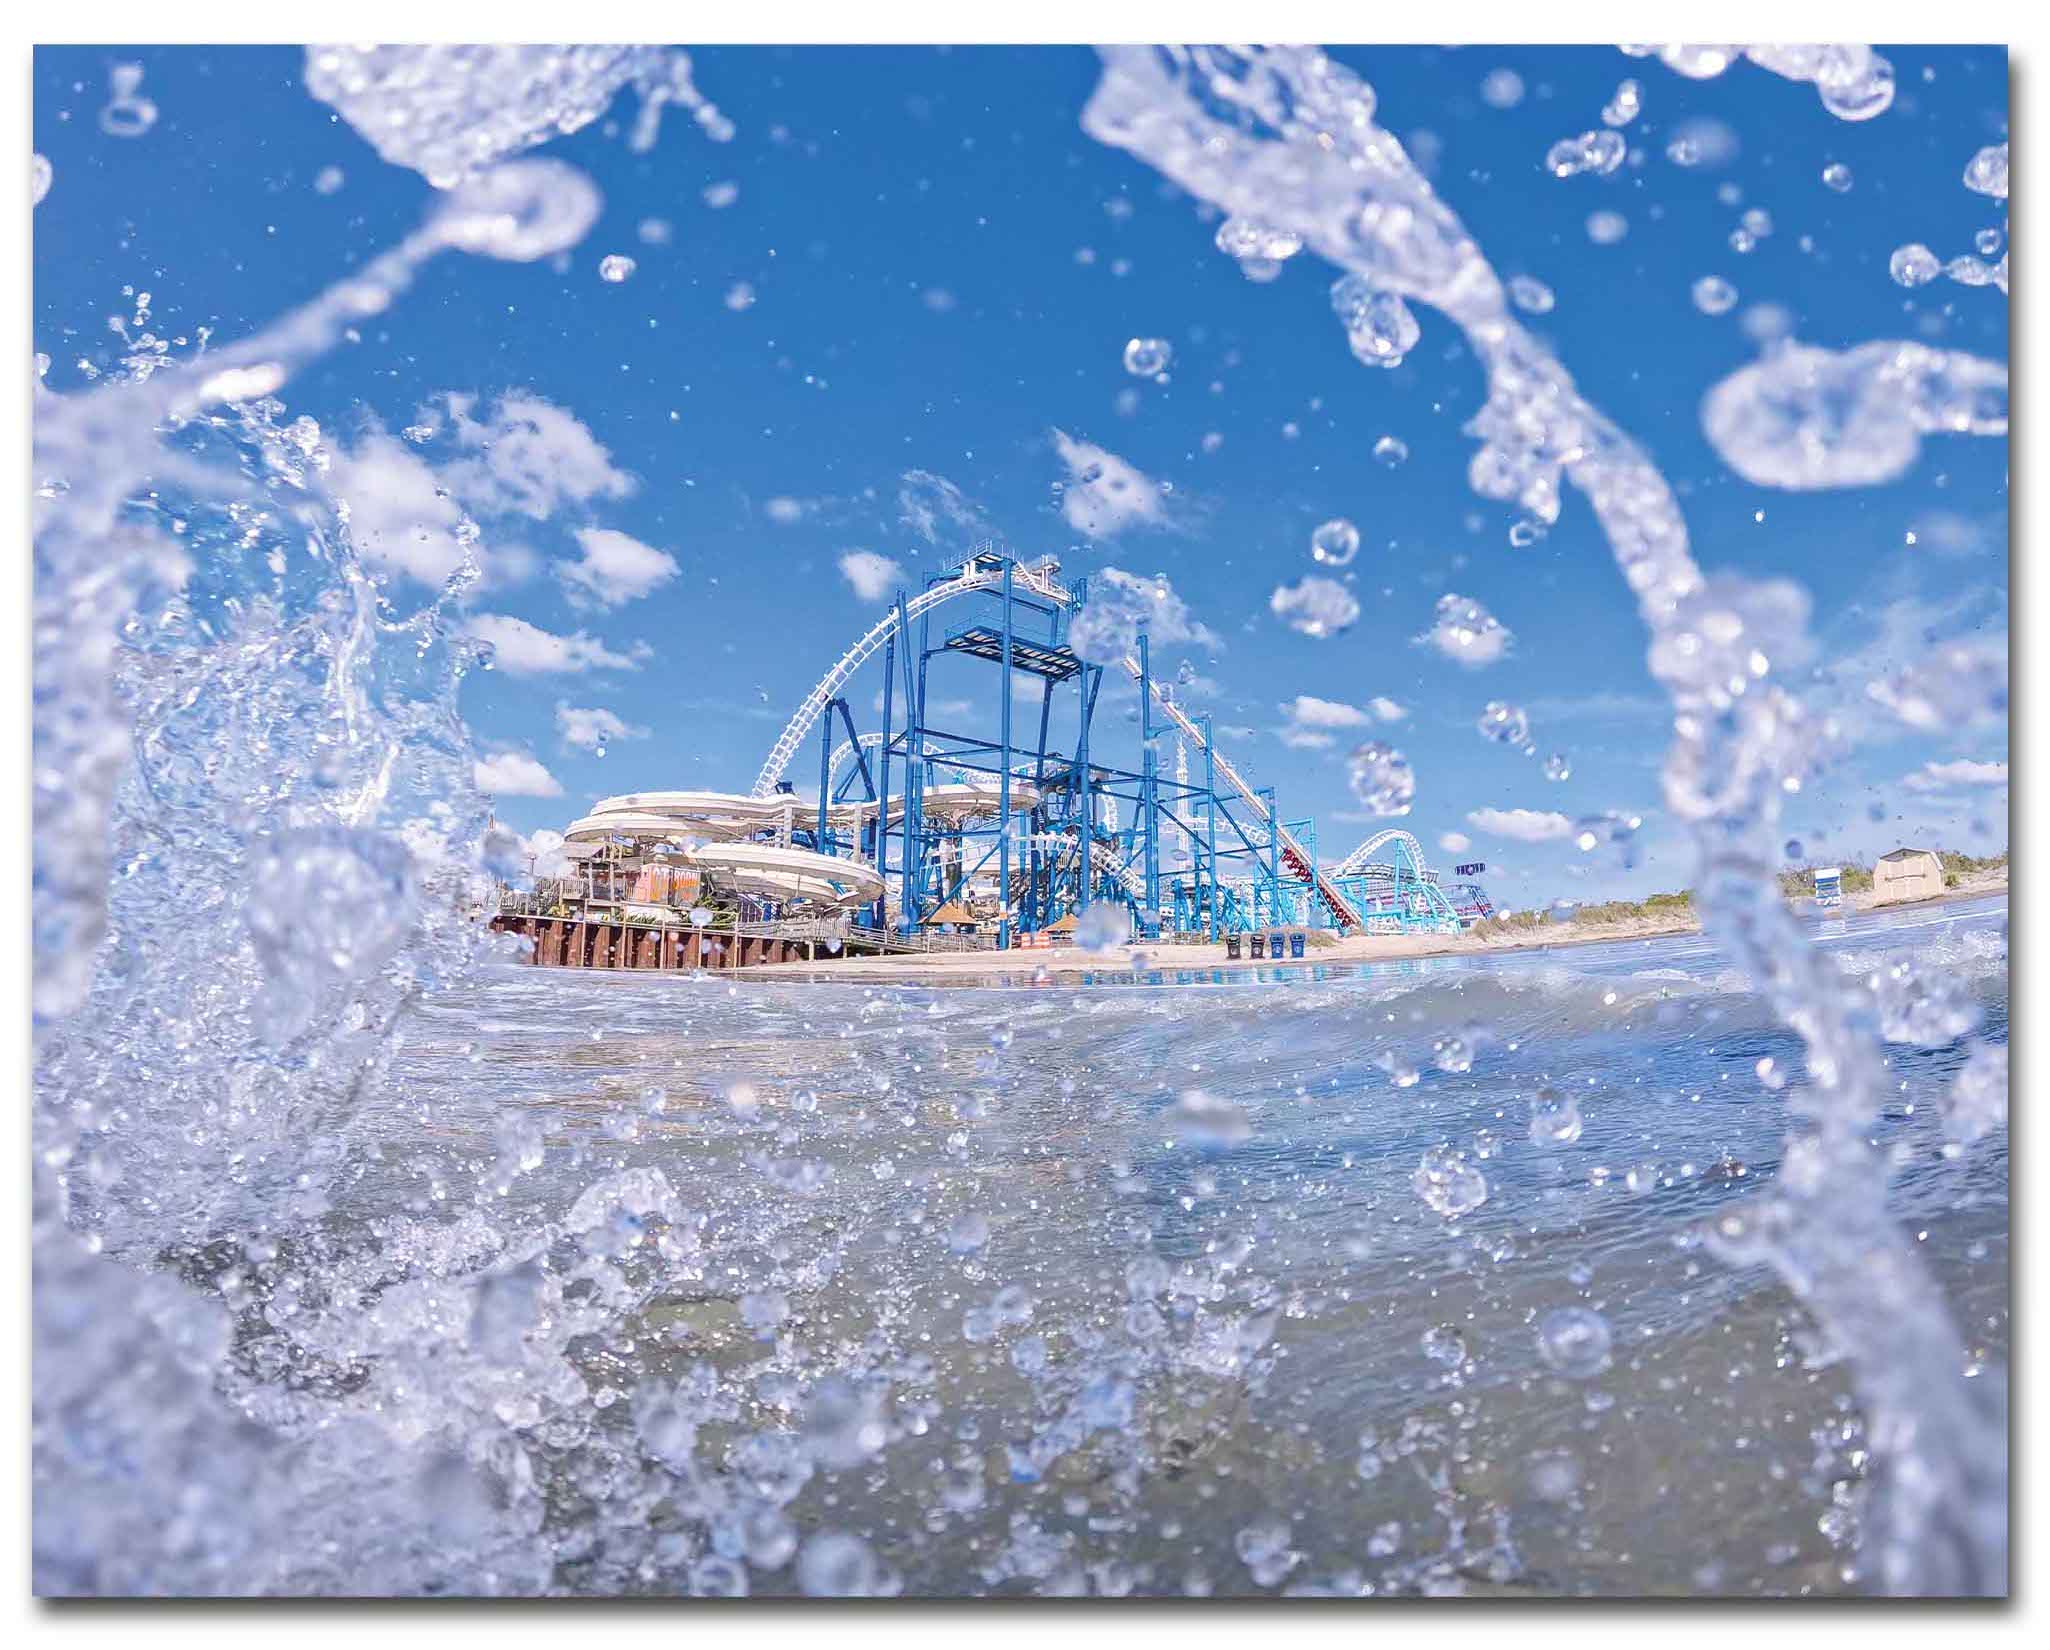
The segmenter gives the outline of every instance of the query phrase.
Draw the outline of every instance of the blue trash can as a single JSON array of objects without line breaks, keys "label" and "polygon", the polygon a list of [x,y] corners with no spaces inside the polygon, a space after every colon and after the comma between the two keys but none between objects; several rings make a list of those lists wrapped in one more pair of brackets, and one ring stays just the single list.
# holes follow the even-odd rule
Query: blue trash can
[{"label": "blue trash can", "polygon": [[1306,935],[1298,930],[1289,936],[1289,951],[1292,959],[1301,959],[1305,956],[1306,944]]},{"label": "blue trash can", "polygon": [[1269,951],[1270,957],[1276,960],[1281,960],[1287,957],[1287,945],[1286,936],[1278,931],[1271,935],[1269,942]]}]

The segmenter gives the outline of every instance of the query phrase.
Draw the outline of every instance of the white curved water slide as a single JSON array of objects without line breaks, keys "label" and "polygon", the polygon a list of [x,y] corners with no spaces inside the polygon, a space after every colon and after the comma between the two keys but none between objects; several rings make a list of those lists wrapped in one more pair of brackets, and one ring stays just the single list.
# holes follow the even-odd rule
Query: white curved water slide
[{"label": "white curved water slide", "polygon": [[[805,813],[791,798],[762,799],[708,791],[637,792],[600,801],[590,814],[569,824],[564,839],[577,843],[628,842],[665,844],[673,859],[712,875],[731,888],[783,901],[799,901],[825,909],[849,910],[875,902],[885,891],[884,879],[873,865],[787,845],[789,825]],[[784,839],[775,843],[740,840],[771,828]]]},{"label": "white curved water slide", "polygon": [[[1150,683],[1153,697],[1166,716],[1198,750],[1210,749],[1217,774],[1275,835],[1292,871],[1311,883],[1342,928],[1362,927],[1358,913],[1310,854],[1224,756],[1206,741],[1200,727],[1181,710],[1158,681]],[[883,646],[898,621],[894,608],[862,635],[820,679],[786,723],[758,773],[752,795],[767,799],[823,712],[864,662]],[[1003,588],[1002,570],[963,568],[959,576],[928,588],[905,603],[904,617],[914,619],[960,596]],[[1013,565],[1013,584],[1066,608],[1075,605],[1075,595],[1056,580],[1052,564]],[[1147,680],[1136,656],[1126,655],[1121,662],[1134,681]]]}]

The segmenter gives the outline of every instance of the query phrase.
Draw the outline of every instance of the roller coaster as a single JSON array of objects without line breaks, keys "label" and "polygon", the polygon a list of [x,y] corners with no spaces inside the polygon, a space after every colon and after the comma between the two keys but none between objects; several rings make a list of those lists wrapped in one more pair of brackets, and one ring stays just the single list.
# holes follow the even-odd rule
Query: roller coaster
[{"label": "roller coaster", "polygon": [[[631,872],[644,898],[708,888],[739,894],[767,913],[847,914],[874,931],[993,933],[998,948],[1074,933],[1086,918],[1091,937],[1211,937],[1288,925],[1351,932],[1452,932],[1493,911],[1477,884],[1444,888],[1410,831],[1381,830],[1330,867],[1319,861],[1314,820],[1284,818],[1273,787],[1254,787],[1217,747],[1209,715],[1192,715],[1154,671],[1147,630],[1133,626],[1130,646],[1075,646],[1071,622],[1089,606],[1088,581],[1064,584],[1053,557],[1028,563],[987,542],[891,604],[818,680],[776,737],[747,795],[706,791],[638,792],[605,799],[564,832],[571,851]],[[994,665],[996,728],[971,733],[939,725],[932,685],[938,672]],[[1104,761],[1098,710],[1130,690],[1138,729],[1138,767]],[[864,667],[881,661],[880,727],[860,730],[848,692]],[[801,798],[788,776],[811,740],[818,746],[817,795]],[[972,621],[934,631],[941,610]]]}]

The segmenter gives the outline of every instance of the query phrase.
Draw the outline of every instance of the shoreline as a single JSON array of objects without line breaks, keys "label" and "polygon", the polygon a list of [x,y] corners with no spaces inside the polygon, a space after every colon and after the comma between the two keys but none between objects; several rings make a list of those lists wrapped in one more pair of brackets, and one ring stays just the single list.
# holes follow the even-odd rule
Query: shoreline
[{"label": "shoreline", "polygon": [[[1553,924],[1487,939],[1461,935],[1356,935],[1312,949],[1301,960],[1226,959],[1220,942],[1133,944],[1105,954],[1069,947],[885,955],[817,962],[760,964],[732,970],[734,978],[868,981],[893,984],[929,982],[995,972],[1072,976],[1130,969],[1132,952],[1144,951],[1147,969],[1247,970],[1398,961],[1444,956],[1477,956],[1506,951],[1538,951],[1699,933],[1698,916],[1675,918],[1643,918],[1596,924]],[[1854,896],[1846,900],[1845,917],[1875,910],[1917,910],[2008,892],[2008,879],[2003,875],[1930,898],[1880,906]]]}]

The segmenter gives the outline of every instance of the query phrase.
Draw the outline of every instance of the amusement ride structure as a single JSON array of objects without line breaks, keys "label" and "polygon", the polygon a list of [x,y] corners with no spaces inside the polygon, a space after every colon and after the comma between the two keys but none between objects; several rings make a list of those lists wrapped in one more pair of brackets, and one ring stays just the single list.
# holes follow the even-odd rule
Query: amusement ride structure
[{"label": "amusement ride structure", "polygon": [[[631,877],[633,895],[674,908],[711,888],[741,897],[760,913],[840,914],[880,933],[993,933],[997,947],[1074,931],[1087,913],[1092,935],[1216,937],[1284,925],[1352,932],[1451,932],[1492,911],[1477,885],[1442,886],[1407,830],[1381,830],[1331,868],[1319,863],[1314,821],[1283,819],[1273,787],[1253,787],[1217,748],[1208,715],[1191,715],[1153,670],[1147,633],[1136,627],[1130,648],[1073,647],[1071,625],[1090,600],[1086,579],[1064,586],[1056,559],[1026,563],[987,543],[893,604],[814,685],[777,737],[747,795],[706,791],[639,792],[606,799],[565,831],[569,851]],[[996,666],[996,728],[975,734],[936,724],[929,687],[936,670]],[[1138,767],[1107,762],[1096,718],[1105,675],[1137,684]],[[881,656],[880,728],[860,731],[847,691],[863,666]],[[818,748],[817,797],[801,798],[787,776],[810,740]],[[1163,772],[1163,745],[1173,739],[1173,765]]]}]

